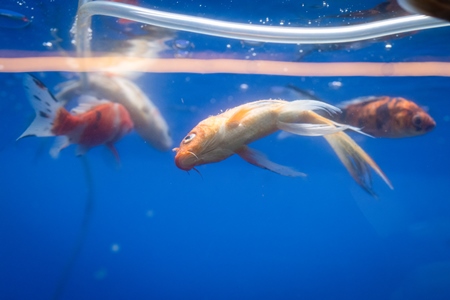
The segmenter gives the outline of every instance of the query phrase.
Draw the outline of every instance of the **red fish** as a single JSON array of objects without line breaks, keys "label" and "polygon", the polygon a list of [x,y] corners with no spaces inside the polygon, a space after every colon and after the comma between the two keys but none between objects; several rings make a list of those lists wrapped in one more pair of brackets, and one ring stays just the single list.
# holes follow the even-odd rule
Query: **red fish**
[{"label": "red fish", "polygon": [[375,137],[396,138],[412,137],[425,134],[432,130],[436,125],[432,117],[415,103],[404,98],[400,97],[394,97],[383,96],[379,97],[363,97],[348,101],[338,106],[342,109],[342,114],[337,115],[336,121],[340,122],[361,128],[362,131]]},{"label": "red fish", "polygon": [[24,86],[32,105],[36,112],[36,116],[33,122],[27,129],[18,139],[25,137],[32,136],[44,137],[49,136],[59,136],[50,153],[53,157],[57,157],[60,151],[71,144],[78,144],[77,155],[82,155],[87,152],[90,148],[104,144],[111,150],[117,159],[119,159],[118,152],[113,144],[133,129],[133,123],[128,112],[121,104],[93,98],[89,98],[81,100],[79,106],[74,109],[69,113],[57,99],[53,96],[42,82],[28,74],[24,79]]},{"label": "red fish", "polygon": [[[391,138],[401,138],[419,136],[427,133],[434,129],[436,123],[432,117],[423,109],[414,102],[401,97],[379,96],[366,96],[343,102],[338,105],[343,113],[332,116],[334,121],[360,128],[362,132],[366,133],[374,137]],[[323,101],[312,94],[289,83],[288,87],[297,93],[303,98]]]}]

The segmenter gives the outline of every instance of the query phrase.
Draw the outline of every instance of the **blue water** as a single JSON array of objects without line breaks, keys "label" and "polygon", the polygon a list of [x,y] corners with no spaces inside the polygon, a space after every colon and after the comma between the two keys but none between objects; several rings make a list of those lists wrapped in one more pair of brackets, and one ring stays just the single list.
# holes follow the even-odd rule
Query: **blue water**
[{"label": "blue water", "polygon": [[[450,79],[446,77],[297,77],[221,74],[145,74],[135,81],[160,109],[169,124],[176,147],[190,129],[206,117],[246,102],[262,99],[295,96],[275,88],[293,84],[312,91],[323,100],[333,104],[360,96],[385,95],[406,97],[426,108],[438,125],[433,131],[423,136],[403,139],[376,139],[353,135],[355,139],[375,160],[391,180],[395,189],[391,190],[378,178],[374,177],[374,188],[380,199],[373,199],[357,185],[321,137],[291,137],[281,140],[272,135],[251,145],[278,163],[288,165],[308,174],[306,179],[283,177],[248,164],[238,157],[232,157],[222,162],[198,167],[200,174],[178,170],[173,161],[174,153],[152,150],[134,131],[116,144],[121,158],[120,167],[105,147],[93,148],[83,159],[74,155],[74,145],[64,150],[56,161],[47,154],[53,139],[30,138],[14,142],[33,119],[34,113],[23,91],[22,74],[0,73],[0,299],[52,299],[76,245],[87,203],[93,201],[86,237],[60,294],[61,299],[450,299],[450,103]],[[32,18],[32,23],[22,29],[0,28],[0,47],[3,56],[25,57],[28,51],[44,53],[51,50],[42,44],[54,39],[49,30],[57,27],[63,50],[73,51],[68,33],[76,12],[77,2],[57,1],[20,1],[1,4],[2,8],[18,12]],[[340,6],[321,7],[322,1],[307,1],[306,9],[293,0],[254,6],[254,1],[194,1],[183,3],[166,3],[172,1],[139,1],[145,7],[226,20],[257,23],[268,16],[274,26],[282,19],[304,26],[304,18],[338,14]],[[396,39],[362,44],[359,48],[310,53],[302,61],[362,62],[450,61],[449,27],[422,31]],[[290,61],[298,59],[297,45],[242,45],[237,41],[180,32],[177,38],[189,40],[195,47],[188,48],[190,57],[244,57],[251,47],[258,57]],[[94,24],[98,39],[127,39],[112,18],[96,17]],[[75,75],[68,73],[43,72],[34,73],[51,88]],[[352,3],[346,1],[343,5],[350,10],[369,9],[378,2]],[[342,87],[334,88],[331,82],[340,82]],[[227,44],[233,45],[232,50],[224,50]],[[89,176],[83,168],[88,164]]]}]

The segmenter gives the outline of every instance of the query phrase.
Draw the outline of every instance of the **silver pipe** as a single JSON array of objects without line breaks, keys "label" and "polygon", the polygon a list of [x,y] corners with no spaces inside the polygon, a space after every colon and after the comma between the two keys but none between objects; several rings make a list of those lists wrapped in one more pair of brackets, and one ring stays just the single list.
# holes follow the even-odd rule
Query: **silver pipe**
[{"label": "silver pipe", "polygon": [[450,24],[441,20],[421,15],[414,15],[389,19],[362,24],[343,26],[315,28],[272,26],[255,25],[236,23],[165,12],[119,3],[103,1],[87,2],[79,8],[78,15],[76,41],[78,54],[82,56],[89,55],[89,45],[88,32],[92,15],[103,15],[116,17],[167,28],[209,35],[250,41],[292,44],[340,43],[364,40],[424,29],[449,26]]}]

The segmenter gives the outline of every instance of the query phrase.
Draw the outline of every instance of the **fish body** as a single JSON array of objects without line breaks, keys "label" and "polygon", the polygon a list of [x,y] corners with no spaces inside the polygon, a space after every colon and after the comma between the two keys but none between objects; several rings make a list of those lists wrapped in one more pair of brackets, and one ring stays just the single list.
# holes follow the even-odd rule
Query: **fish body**
[{"label": "fish body", "polygon": [[418,14],[422,14],[433,17],[442,19],[450,22],[450,2],[447,0],[397,0],[399,5],[405,10],[411,13]]},{"label": "fish body", "polygon": [[81,155],[93,147],[104,144],[109,148],[118,160],[118,154],[113,144],[130,132],[133,128],[133,123],[127,110],[120,104],[107,101],[94,99],[90,97],[81,100],[80,105],[72,110],[72,114],[65,109],[62,102],[58,101],[48,90],[42,82],[31,76],[27,75],[24,79],[24,83],[25,89],[36,112],[36,116],[33,122],[27,129],[18,139],[30,136],[36,136],[40,137],[51,136],[58,136],[59,138],[50,152],[52,156],[57,157],[60,151],[71,144],[78,144],[77,154]]},{"label": "fish body", "polygon": [[324,136],[353,177],[365,190],[374,195],[371,185],[369,166],[373,168],[385,181],[391,187],[390,182],[375,163],[343,130],[349,129],[360,132],[358,128],[338,123],[319,115],[314,111],[325,111],[329,113],[338,113],[339,109],[331,105],[319,101],[309,100],[299,100],[290,102],[282,100],[261,100],[240,105],[216,116],[212,116],[202,121],[195,127],[188,134],[182,141],[179,148],[175,148],[176,153],[175,160],[177,167],[183,170],[189,170],[201,165],[221,161],[235,154],[252,164],[285,176],[305,176],[305,174],[272,162],[261,153],[248,147],[248,144],[273,133],[279,130],[283,130],[294,134],[308,136]]},{"label": "fish body", "polygon": [[335,121],[340,122],[361,128],[362,131],[375,137],[399,138],[416,136],[424,134],[432,130],[436,124],[432,117],[415,103],[404,98],[396,97],[380,96],[382,97],[363,97],[353,100],[344,102],[338,106],[342,109],[342,114],[336,115]]},{"label": "fish body", "polygon": [[24,15],[20,13],[13,11],[5,9],[0,9],[0,28],[5,28],[20,29],[25,27],[29,25],[31,20]]},{"label": "fish body", "polygon": [[139,87],[129,80],[119,76],[110,76],[103,74],[88,74],[87,79],[86,90],[80,80],[73,80],[66,82],[61,85],[61,90],[56,94],[56,98],[64,102],[68,102],[77,96],[85,94],[100,98],[108,99],[110,101],[123,105],[129,113],[134,124],[134,128],[139,135],[147,142],[155,148],[161,151],[168,151],[172,146],[173,142],[169,132],[169,127],[159,110],[142,91]]}]

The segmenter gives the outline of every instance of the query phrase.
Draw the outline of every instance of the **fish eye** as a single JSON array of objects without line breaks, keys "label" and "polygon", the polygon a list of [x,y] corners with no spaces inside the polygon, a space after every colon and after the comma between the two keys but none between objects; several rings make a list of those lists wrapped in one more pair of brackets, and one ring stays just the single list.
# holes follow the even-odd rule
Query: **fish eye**
[{"label": "fish eye", "polygon": [[413,124],[416,126],[420,126],[422,123],[422,117],[419,115],[415,115],[412,119]]},{"label": "fish eye", "polygon": [[195,133],[190,133],[190,134],[186,136],[183,140],[183,143],[186,143],[184,144],[188,143],[194,139],[196,135]]}]

